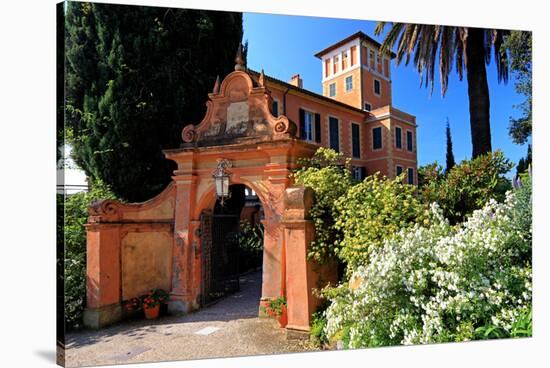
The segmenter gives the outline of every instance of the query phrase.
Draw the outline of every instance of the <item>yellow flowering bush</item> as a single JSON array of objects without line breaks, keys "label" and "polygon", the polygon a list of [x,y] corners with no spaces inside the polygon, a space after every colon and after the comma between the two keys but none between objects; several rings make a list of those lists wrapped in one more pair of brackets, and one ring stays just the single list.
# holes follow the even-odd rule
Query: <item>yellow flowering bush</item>
[{"label": "yellow flowering bush", "polygon": [[394,236],[402,229],[410,228],[416,223],[428,222],[430,213],[427,206],[422,203],[416,195],[416,186],[403,184],[403,175],[391,180],[378,174],[369,176],[363,181],[353,186],[335,202],[335,229],[341,232],[342,236],[337,248],[338,257],[347,264],[348,273],[352,272],[362,265],[367,264],[370,253],[381,246],[384,241]]}]

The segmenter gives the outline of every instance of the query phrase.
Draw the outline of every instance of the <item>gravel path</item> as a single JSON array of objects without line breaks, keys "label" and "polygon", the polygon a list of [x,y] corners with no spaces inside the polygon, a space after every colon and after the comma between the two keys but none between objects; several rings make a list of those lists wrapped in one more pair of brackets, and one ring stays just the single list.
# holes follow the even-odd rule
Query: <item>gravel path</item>
[{"label": "gravel path", "polygon": [[98,331],[87,330],[68,334],[66,342],[66,363],[68,367],[160,361],[226,357],[294,352],[313,350],[307,341],[287,340],[284,329],[279,329],[275,320],[257,317],[261,285],[261,272],[255,272],[241,277],[241,291],[225,298],[209,307],[181,317],[170,316],[162,317],[154,321],[140,320],[124,322]]}]

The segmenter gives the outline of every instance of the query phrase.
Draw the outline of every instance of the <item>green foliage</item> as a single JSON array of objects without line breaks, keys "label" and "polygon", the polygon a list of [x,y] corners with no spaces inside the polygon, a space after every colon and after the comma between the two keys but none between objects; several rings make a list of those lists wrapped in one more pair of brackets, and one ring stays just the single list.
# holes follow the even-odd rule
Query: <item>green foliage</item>
[{"label": "green foliage", "polygon": [[93,201],[101,199],[116,199],[109,187],[100,181],[96,181],[91,187],[91,192],[80,192],[63,198],[62,194],[57,196],[58,206],[58,211],[63,211],[63,214],[58,213],[58,218],[64,218],[64,223],[58,223],[58,240],[60,249],[64,249],[64,278],[65,298],[64,302],[65,314],[65,323],[67,328],[77,327],[81,326],[86,294],[86,233],[84,225],[87,221],[88,215],[88,207]]},{"label": "green foliage", "polygon": [[531,198],[531,183],[527,179],[520,189],[509,193],[502,204],[492,199],[481,209],[476,211],[463,223],[452,227],[443,216],[440,208],[434,203],[431,208],[432,217],[427,226],[416,225],[411,229],[401,231],[372,252],[369,263],[357,269],[352,276],[353,282],[325,290],[324,295],[332,302],[325,313],[327,320],[325,332],[332,339],[343,339],[346,347],[353,348],[392,345],[459,341],[532,335],[532,272],[530,252],[532,235]]},{"label": "green foliage", "polygon": [[261,224],[252,225],[247,221],[245,220],[240,223],[238,238],[239,246],[239,271],[242,272],[256,267],[261,266],[263,251],[264,228]]},{"label": "green foliage", "polygon": [[532,165],[532,157],[531,146],[529,143],[528,148],[527,155],[525,158],[521,158],[518,163],[516,167],[516,178],[520,177],[520,175],[526,173],[531,165]]},{"label": "green foliage", "polygon": [[456,165],[453,150],[451,133],[450,126],[448,118],[447,117],[446,134],[446,167],[445,172],[447,173]]},{"label": "green foliage", "polygon": [[283,304],[286,308],[287,304],[287,299],[283,296],[279,296],[279,297],[272,299],[268,301],[267,309],[268,309],[273,312],[275,316],[280,316],[282,313]]},{"label": "green foliage", "polygon": [[521,111],[522,115],[518,118],[510,118],[509,133],[515,143],[520,144],[526,143],[532,134],[532,32],[524,31],[511,31],[506,38],[501,50],[502,53],[509,51],[511,61],[510,68],[515,78],[515,88],[517,92],[525,96],[525,100],[521,104],[514,106]]},{"label": "green foliage", "polygon": [[165,303],[169,300],[169,296],[168,292],[162,289],[157,289],[149,290],[149,292],[141,296],[140,299],[142,307],[148,309]]},{"label": "green foliage", "polygon": [[415,192],[417,187],[403,183],[403,175],[391,180],[379,175],[373,175],[368,177],[362,182],[352,187],[336,201],[335,209],[336,217],[335,228],[342,233],[342,238],[338,245],[338,257],[347,263],[348,274],[354,271],[358,266],[367,264],[370,252],[381,246],[383,242],[396,234],[402,229],[408,228],[419,222],[421,223],[428,220],[428,214],[427,207],[421,203]]},{"label": "green foliage", "polygon": [[160,193],[169,182],[176,165],[163,157],[162,150],[178,147],[181,142],[181,128],[187,124],[200,122],[205,112],[205,99],[213,86],[217,75],[224,76],[233,70],[235,53],[242,37],[242,13],[237,13],[156,7],[90,3],[67,2],[65,21],[65,78],[65,124],[67,142],[73,147],[72,158],[88,177],[100,179],[110,186],[117,196],[128,201],[142,201]]},{"label": "green foliage", "polygon": [[505,158],[501,151],[496,151],[478,157],[472,160],[465,160],[451,169],[447,175],[443,175],[442,170],[436,163],[419,169],[419,187],[423,200],[428,203],[437,202],[441,207],[445,216],[453,224],[463,221],[467,215],[480,208],[491,198],[502,201],[507,190],[512,186],[504,176],[514,165]]},{"label": "green foliage", "polygon": [[328,338],[325,332],[326,325],[327,321],[322,311],[314,313],[311,318],[310,327],[310,339],[315,345],[320,346],[324,345],[324,344],[328,343]]},{"label": "green foliage", "polygon": [[293,174],[296,183],[313,189],[315,193],[315,202],[310,212],[315,225],[316,238],[309,248],[308,257],[322,263],[335,256],[335,245],[341,236],[334,227],[337,200],[348,191],[354,182],[351,173],[348,159],[333,150],[320,147],[311,159],[304,159],[299,162],[303,166]]}]

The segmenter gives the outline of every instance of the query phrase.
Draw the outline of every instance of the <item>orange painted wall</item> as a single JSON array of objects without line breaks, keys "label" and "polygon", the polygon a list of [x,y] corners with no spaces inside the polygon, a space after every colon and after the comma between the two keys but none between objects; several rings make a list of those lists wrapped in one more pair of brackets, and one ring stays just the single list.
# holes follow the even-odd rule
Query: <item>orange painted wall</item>
[{"label": "orange painted wall", "polygon": [[[365,70],[363,72],[363,98],[366,103],[370,103],[373,110],[377,108],[385,106],[390,105],[392,100],[391,91],[391,82],[372,74]],[[380,96],[374,93],[374,79],[380,80],[381,90]]]},{"label": "orange painted wall", "polygon": [[[323,82],[323,95],[357,108],[361,109],[362,104],[361,101],[361,73],[359,68],[356,68],[337,77]],[[345,79],[350,76],[352,76],[353,83],[353,87],[351,91],[346,91],[345,88],[346,84]],[[336,84],[336,94],[334,97],[330,97],[329,92],[329,86],[334,83]]]}]

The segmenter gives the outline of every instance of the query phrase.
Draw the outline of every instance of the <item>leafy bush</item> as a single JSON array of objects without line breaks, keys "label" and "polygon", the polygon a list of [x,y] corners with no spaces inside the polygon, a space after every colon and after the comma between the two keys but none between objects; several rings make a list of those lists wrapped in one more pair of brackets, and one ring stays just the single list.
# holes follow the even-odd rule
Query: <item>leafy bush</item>
[{"label": "leafy bush", "polygon": [[362,182],[352,187],[337,200],[335,204],[336,221],[335,228],[342,233],[342,238],[338,245],[338,257],[347,263],[348,273],[353,272],[358,266],[367,264],[370,253],[382,245],[383,241],[395,235],[402,229],[410,227],[418,222],[428,221],[429,212],[427,206],[423,205],[415,193],[417,187],[403,183],[403,175],[391,180],[376,174],[368,177]]},{"label": "leafy bush", "polygon": [[310,338],[313,343],[318,346],[321,346],[328,343],[328,338],[325,332],[327,321],[323,311],[319,311],[314,313],[311,318],[310,327]]},{"label": "leafy bush", "polygon": [[428,203],[437,202],[443,210],[443,214],[453,224],[464,221],[465,217],[473,211],[482,207],[491,199],[502,201],[507,190],[511,189],[511,183],[503,176],[513,167],[513,163],[506,159],[501,151],[496,151],[478,157],[472,160],[465,160],[451,169],[447,175],[443,175],[443,169],[436,163],[419,168],[419,189],[424,200]]},{"label": "leafy bush", "polygon": [[264,233],[263,226],[260,224],[251,225],[248,221],[241,221],[238,235],[239,249],[239,270],[242,272],[256,267],[261,266],[263,251],[263,243]]},{"label": "leafy bush", "polygon": [[334,226],[334,218],[336,201],[347,192],[354,182],[352,177],[348,159],[333,150],[320,147],[312,158],[299,160],[299,164],[304,165],[293,174],[296,184],[307,186],[313,189],[315,193],[315,202],[310,212],[315,225],[316,238],[308,250],[308,257],[322,263],[335,256],[335,245],[340,237]]},{"label": "leafy bush", "polygon": [[476,211],[462,224],[451,226],[436,203],[432,204],[429,225],[416,224],[413,228],[400,231],[397,236],[385,241],[381,247],[373,249],[368,264],[360,267],[353,273],[350,284],[342,284],[338,288],[326,289],[324,293],[331,303],[326,312],[327,322],[325,333],[332,338],[341,338],[349,348],[403,344],[461,341],[484,338],[526,336],[531,336],[531,210],[530,181],[519,190],[508,193],[503,204],[492,199],[481,209]]},{"label": "leafy bush", "polygon": [[86,233],[84,225],[87,221],[88,215],[88,206],[92,201],[100,199],[114,199],[114,196],[106,185],[99,181],[93,184],[90,192],[81,192],[65,197],[58,195],[58,211],[64,211],[64,224],[59,224],[63,227],[59,230],[62,236],[58,237],[58,242],[63,242],[59,245],[64,249],[64,278],[65,298],[64,302],[65,314],[65,323],[67,328],[75,328],[81,326],[86,296]]}]

